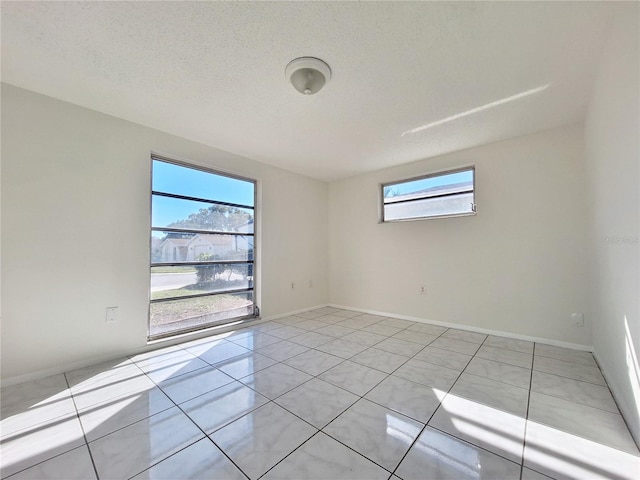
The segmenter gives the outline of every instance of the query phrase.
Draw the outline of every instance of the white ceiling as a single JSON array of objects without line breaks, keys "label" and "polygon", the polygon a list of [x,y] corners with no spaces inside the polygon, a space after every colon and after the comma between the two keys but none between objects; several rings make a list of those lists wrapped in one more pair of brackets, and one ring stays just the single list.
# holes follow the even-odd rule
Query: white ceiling
[{"label": "white ceiling", "polygon": [[[609,2],[265,2],[2,2],[2,81],[317,178],[333,180],[578,121],[584,116],[612,11]],[[284,68],[289,61],[300,56],[315,56],[323,59],[332,67],[333,79],[320,93],[305,98],[284,80]]]}]

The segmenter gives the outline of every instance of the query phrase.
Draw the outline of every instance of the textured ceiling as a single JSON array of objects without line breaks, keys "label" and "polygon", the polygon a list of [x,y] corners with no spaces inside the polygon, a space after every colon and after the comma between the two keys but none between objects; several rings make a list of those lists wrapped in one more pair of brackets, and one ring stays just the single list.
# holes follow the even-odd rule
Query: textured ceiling
[{"label": "textured ceiling", "polygon": [[[333,180],[574,122],[584,118],[603,42],[611,20],[611,2],[235,2],[2,2],[2,81],[320,179]],[[320,93],[305,98],[284,80],[284,68],[289,61],[300,56],[323,58],[333,69],[333,79]]]}]

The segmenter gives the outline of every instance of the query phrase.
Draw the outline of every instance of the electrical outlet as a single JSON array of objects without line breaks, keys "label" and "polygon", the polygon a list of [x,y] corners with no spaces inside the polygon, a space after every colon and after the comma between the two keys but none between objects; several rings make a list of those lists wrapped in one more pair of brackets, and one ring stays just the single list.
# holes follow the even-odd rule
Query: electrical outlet
[{"label": "electrical outlet", "polygon": [[584,326],[584,315],[581,313],[572,313],[571,316],[572,324],[575,326]]},{"label": "electrical outlet", "polygon": [[106,312],[105,322],[108,323],[113,323],[117,321],[118,319],[118,307],[107,307]]},{"label": "electrical outlet", "polygon": [[295,289],[295,283],[293,282],[291,282],[291,288],[292,290]]},{"label": "electrical outlet", "polygon": [[422,284],[419,288],[419,293],[422,295],[426,295],[426,287],[423,285]]}]

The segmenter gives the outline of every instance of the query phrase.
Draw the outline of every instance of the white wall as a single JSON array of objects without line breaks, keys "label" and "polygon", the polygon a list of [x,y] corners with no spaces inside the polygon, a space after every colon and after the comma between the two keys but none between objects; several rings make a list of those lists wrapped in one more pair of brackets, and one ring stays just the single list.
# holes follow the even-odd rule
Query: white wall
[{"label": "white wall", "polygon": [[[468,326],[585,345],[591,344],[589,299],[587,295],[586,216],[584,205],[584,171],[583,128],[577,125],[514,139],[392,168],[330,184],[329,190],[330,252],[330,298],[332,303]],[[378,224],[379,184],[451,168],[476,165],[476,216],[382,224]],[[588,323],[583,327],[571,326],[571,312],[584,312]],[[427,295],[419,295],[419,285],[426,285]]]},{"label": "white wall", "polygon": [[640,353],[640,253],[640,151],[639,142],[640,122],[639,27],[640,9],[637,1],[617,6],[618,10],[609,41],[605,49],[586,123],[586,149],[591,218],[591,259],[593,282],[591,295],[594,302],[594,352],[635,438],[640,444],[640,372],[637,364]]},{"label": "white wall", "polygon": [[[264,317],[327,303],[327,184],[176,137],[8,85],[2,85],[2,378],[9,381],[39,372],[61,370],[79,362],[85,363],[134,351],[146,346],[149,274],[150,151],[259,180],[259,206],[263,206],[258,221],[261,248],[258,252],[259,302]],[[105,325],[106,306],[119,306],[119,322]],[[291,291],[290,282],[295,280],[297,288]]]}]

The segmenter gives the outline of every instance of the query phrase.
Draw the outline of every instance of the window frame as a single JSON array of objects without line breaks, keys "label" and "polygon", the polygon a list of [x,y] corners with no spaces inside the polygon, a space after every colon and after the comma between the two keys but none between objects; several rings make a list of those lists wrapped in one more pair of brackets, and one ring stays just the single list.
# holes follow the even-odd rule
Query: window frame
[{"label": "window frame", "polygon": [[[469,165],[465,166],[450,169],[442,170],[418,176],[393,181],[385,182],[379,184],[379,223],[392,223],[418,221],[425,220],[471,216],[476,215],[476,170],[475,165]],[[463,172],[472,171],[472,188],[471,192],[473,196],[472,207],[471,212],[450,213],[439,215],[432,215],[394,219],[385,219],[385,205],[396,203],[410,203],[408,202],[423,200],[427,198],[443,198],[443,197],[456,195],[459,193],[450,194],[436,195],[407,200],[403,202],[397,202],[385,203],[384,190],[387,187],[432,178],[444,176]],[[470,192],[461,192],[465,194]]]},{"label": "window frame", "polygon": [[[258,282],[257,267],[257,240],[258,180],[222,171],[201,165],[156,154],[152,152],[150,156],[149,235],[149,282],[151,282],[151,274],[153,267],[189,266],[241,264],[252,265],[252,282],[247,288],[231,289],[226,291],[188,295],[158,299],[151,299],[151,284],[149,284],[149,295],[147,325],[147,338],[148,342],[198,331],[217,326],[228,324],[236,324],[259,317],[260,311],[257,301]],[[253,305],[252,314],[216,321],[203,323],[192,327],[151,335],[151,305],[157,303],[184,300],[201,297],[240,293],[251,292]],[[253,213],[253,233],[239,232],[229,232],[168,227],[153,227],[153,200],[154,196],[186,200],[246,209],[251,209]],[[153,231],[175,232],[175,233],[215,234],[235,236],[251,236],[253,240],[252,258],[245,260],[222,260],[208,261],[156,262],[152,261],[153,241]],[[162,162],[189,169],[251,183],[253,187],[253,206],[242,205],[230,202],[218,201],[153,190],[153,165],[156,160]]]}]

